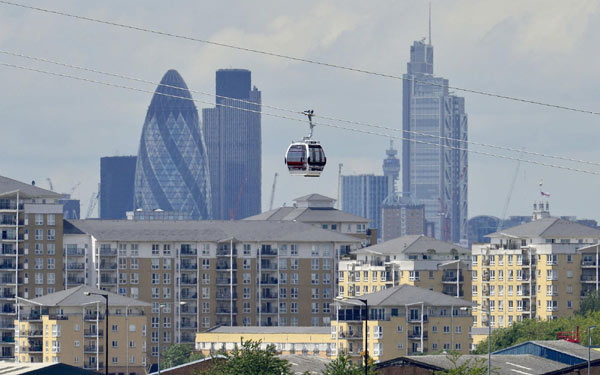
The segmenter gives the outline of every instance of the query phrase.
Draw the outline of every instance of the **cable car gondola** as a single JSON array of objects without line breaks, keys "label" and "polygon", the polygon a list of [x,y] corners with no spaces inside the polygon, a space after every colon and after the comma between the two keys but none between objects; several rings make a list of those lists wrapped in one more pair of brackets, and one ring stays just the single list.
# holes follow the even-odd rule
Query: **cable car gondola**
[{"label": "cable car gondola", "polygon": [[313,110],[307,110],[302,113],[308,116],[310,127],[310,132],[308,137],[304,137],[302,141],[293,142],[288,148],[286,153],[285,162],[291,175],[310,177],[319,177],[323,171],[326,163],[326,158],[322,147],[319,142],[311,139],[312,137],[314,125],[312,122]]}]

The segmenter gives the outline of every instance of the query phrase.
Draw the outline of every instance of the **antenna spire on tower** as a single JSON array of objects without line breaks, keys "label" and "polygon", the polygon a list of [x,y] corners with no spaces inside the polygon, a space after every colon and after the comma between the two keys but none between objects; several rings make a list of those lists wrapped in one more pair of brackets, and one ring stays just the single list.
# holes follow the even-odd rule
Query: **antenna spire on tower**
[{"label": "antenna spire on tower", "polygon": [[429,39],[428,37],[429,45],[433,44],[432,43],[431,38],[431,2],[429,2]]}]

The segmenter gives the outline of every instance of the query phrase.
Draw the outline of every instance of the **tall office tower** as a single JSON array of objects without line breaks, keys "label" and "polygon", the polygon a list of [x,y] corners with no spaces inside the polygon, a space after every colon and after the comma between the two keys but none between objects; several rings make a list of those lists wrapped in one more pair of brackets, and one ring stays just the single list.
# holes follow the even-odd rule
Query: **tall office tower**
[{"label": "tall office tower", "polygon": [[63,289],[63,263],[62,250],[63,228],[63,207],[58,202],[62,195],[35,186],[0,176],[0,359],[12,360],[15,353],[15,331],[14,322],[17,310],[17,302],[16,297],[29,298],[37,297]]},{"label": "tall office tower", "polygon": [[433,225],[425,220],[425,208],[423,204],[416,204],[408,199],[405,199],[397,194],[393,195],[389,194],[382,204],[382,230],[381,237],[384,242],[398,237],[410,235],[422,235],[433,236]]},{"label": "tall office tower", "polygon": [[399,178],[400,166],[400,160],[396,156],[398,152],[393,146],[393,140],[390,140],[390,148],[386,152],[387,157],[383,163],[383,170],[384,176],[388,176],[388,194],[392,195],[396,193],[396,182]]},{"label": "tall office tower", "polygon": [[102,157],[100,161],[100,185],[99,218],[104,219],[125,219],[127,211],[133,211],[134,181],[137,157],[135,156],[114,156],[110,157]]},{"label": "tall office tower", "polygon": [[[451,139],[467,140],[467,116],[465,112],[464,98],[451,95],[448,90],[448,79],[433,76],[433,45],[418,41],[411,46],[410,58],[403,83],[403,129],[407,140],[403,140],[402,161],[403,196],[425,203],[426,219],[434,224],[436,238],[457,243],[467,241],[467,160],[466,143]],[[436,144],[440,143],[441,147],[415,142],[419,141]]]},{"label": "tall office tower", "polygon": [[207,149],[212,189],[212,219],[240,219],[261,213],[261,115],[261,92],[255,87],[251,87],[251,71],[242,69],[221,69],[216,72],[216,108],[203,109],[203,126]]},{"label": "tall office tower", "polygon": [[163,77],[155,92],[147,113],[142,133],[136,165],[134,188],[134,210],[141,209],[145,211],[159,210],[168,212],[188,214],[194,220],[207,219],[211,217],[211,190],[206,151],[202,131],[199,125],[198,113],[186,84],[178,72],[170,69]]},{"label": "tall office tower", "polygon": [[369,228],[376,228],[378,237],[381,237],[382,207],[383,200],[388,196],[388,176],[364,175],[356,175],[352,176],[342,176],[341,186],[342,194],[342,211],[370,219]]}]

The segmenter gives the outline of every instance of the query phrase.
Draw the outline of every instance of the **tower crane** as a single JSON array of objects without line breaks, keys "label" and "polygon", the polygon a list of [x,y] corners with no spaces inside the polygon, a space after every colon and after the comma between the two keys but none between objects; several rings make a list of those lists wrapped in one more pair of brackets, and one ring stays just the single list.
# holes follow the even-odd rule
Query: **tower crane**
[{"label": "tower crane", "polygon": [[274,201],[274,198],[278,174],[277,171],[274,175],[274,177],[271,194],[270,198],[269,211],[272,210]]},{"label": "tower crane", "polygon": [[53,184],[50,178],[48,176],[46,179],[49,185],[51,191],[55,191],[54,190]]},{"label": "tower crane", "polygon": [[98,192],[93,192],[91,196],[90,201],[88,207],[86,218],[87,219],[91,218],[91,216],[98,202],[99,197],[100,193]]}]

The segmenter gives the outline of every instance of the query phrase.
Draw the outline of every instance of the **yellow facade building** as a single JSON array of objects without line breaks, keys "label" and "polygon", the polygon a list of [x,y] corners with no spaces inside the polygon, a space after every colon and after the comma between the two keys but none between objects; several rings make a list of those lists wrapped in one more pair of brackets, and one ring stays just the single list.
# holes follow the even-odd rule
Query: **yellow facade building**
[{"label": "yellow facade building", "polygon": [[339,286],[338,295],[345,297],[355,297],[383,290],[390,287],[407,284],[470,300],[471,296],[471,265],[470,250],[448,242],[441,241],[421,235],[400,237],[377,245],[356,250],[352,254],[355,259],[341,261],[339,267]]},{"label": "yellow facade building", "polygon": [[[472,325],[471,302],[406,284],[363,296],[368,305],[369,312],[368,331],[368,341],[369,355],[376,361],[383,361],[405,355],[451,350],[467,353],[470,347],[469,327]],[[196,349],[206,354],[213,354],[219,350],[231,350],[245,340],[261,340],[264,346],[273,344],[280,353],[287,354],[298,354],[313,355],[335,358],[339,352],[347,353],[356,363],[361,360],[365,337],[364,333],[365,309],[362,301],[351,299],[339,300],[336,305],[337,317],[332,318],[331,327],[218,327],[205,332],[196,334]]]},{"label": "yellow facade building", "polygon": [[472,297],[474,302],[481,306],[474,314],[474,344],[488,335],[480,329],[487,326],[487,309],[490,315],[490,324],[492,328],[505,327],[528,318],[540,320],[552,319],[573,314],[579,307],[581,298],[591,291],[598,289],[596,275],[598,271],[597,251],[600,238],[600,230],[570,221],[543,215],[534,221],[489,235],[491,244],[475,244],[472,248]]},{"label": "yellow facade building", "polygon": [[148,318],[146,311],[151,305],[144,302],[109,293],[109,312],[108,323],[109,331],[105,332],[105,298],[95,295],[85,296],[85,292],[106,294],[107,292],[85,286],[80,286],[31,300],[19,299],[19,312],[14,323],[15,327],[16,349],[15,361],[22,363],[42,362],[49,363],[63,363],[91,370],[103,370],[105,365],[106,336],[108,333],[108,366],[110,373],[144,374],[148,356],[147,352],[148,336],[147,338]]}]

